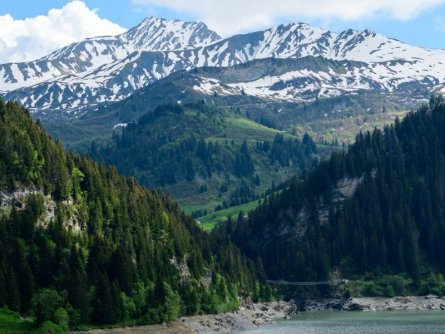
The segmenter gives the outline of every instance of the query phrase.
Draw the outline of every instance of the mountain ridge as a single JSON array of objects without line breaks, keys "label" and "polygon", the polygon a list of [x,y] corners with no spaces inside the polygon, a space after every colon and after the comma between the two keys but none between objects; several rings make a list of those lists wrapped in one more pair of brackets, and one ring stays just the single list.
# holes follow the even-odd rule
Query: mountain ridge
[{"label": "mountain ridge", "polygon": [[[220,39],[216,33],[208,29],[203,22],[186,22],[148,17],[137,26],[119,35],[114,36],[94,37],[86,39],[80,42],[74,43],[53,52],[48,55],[29,62],[0,64],[0,74],[3,70],[3,79],[9,79],[5,75],[10,67],[9,71],[13,71],[12,66],[23,67],[22,74],[26,74],[25,67],[39,72],[40,76],[46,70],[50,70],[49,66],[54,66],[57,71],[53,72],[48,78],[53,78],[65,74],[74,74],[88,73],[89,68],[96,69],[101,66],[126,57],[138,50],[153,51],[168,51],[186,49],[193,43],[201,44],[209,43],[206,38],[213,42]],[[183,30],[183,36],[189,33],[189,39],[180,40],[179,36],[171,36],[171,25],[176,26],[176,33]],[[2,91],[10,89],[6,84],[8,80],[4,80]],[[167,43],[172,40],[178,43],[174,45]],[[11,83],[15,83],[13,78],[9,78]],[[26,75],[22,77],[26,80]],[[12,90],[16,87],[12,85]]]},{"label": "mountain ridge", "polygon": [[[369,89],[363,82],[376,81],[380,89],[390,92],[408,83],[416,83],[426,87],[431,91],[437,90],[445,80],[445,51],[428,49],[408,45],[366,29],[361,31],[347,30],[337,33],[308,25],[304,23],[283,24],[261,31],[236,35],[224,39],[201,23],[186,22],[149,18],[136,27],[119,36],[103,38],[103,44],[97,46],[97,39],[90,39],[64,48],[34,62],[0,65],[0,90],[6,98],[18,100],[32,112],[43,112],[52,109],[75,115],[128,97],[136,90],[178,71],[206,66],[229,67],[264,58],[299,59],[309,56],[339,61],[356,61],[364,63],[355,69],[345,81],[350,89],[344,89],[345,82],[335,82],[335,75],[327,73],[327,78],[335,89],[330,96],[360,89]],[[313,73],[289,73],[289,79],[313,77]],[[288,96],[271,96],[263,93],[262,98],[273,99],[293,99]],[[247,89],[252,96],[258,94],[256,89]],[[118,39],[123,45],[115,44]],[[290,87],[293,93],[297,88]]]}]

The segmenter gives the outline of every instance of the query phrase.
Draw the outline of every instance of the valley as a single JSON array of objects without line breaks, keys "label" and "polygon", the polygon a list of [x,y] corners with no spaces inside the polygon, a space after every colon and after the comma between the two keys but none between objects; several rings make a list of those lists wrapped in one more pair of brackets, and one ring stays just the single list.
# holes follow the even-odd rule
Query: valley
[{"label": "valley", "polygon": [[[196,84],[200,79],[199,72],[206,77],[216,71],[222,73],[220,69],[206,68],[199,71],[180,72],[146,87],[127,99],[92,113],[70,120],[42,120],[42,124],[57,138],[61,139],[68,148],[88,152],[97,159],[116,165],[123,174],[134,176],[145,185],[156,188],[161,188],[175,198],[188,213],[193,213],[198,217],[211,213],[218,207],[236,206],[262,197],[267,192],[311,166],[311,160],[327,158],[332,151],[340,150],[354,141],[356,134],[392,123],[397,117],[403,118],[410,106],[418,102],[411,96],[403,105],[396,104],[405,94],[383,96],[377,93],[363,92],[354,96],[344,96],[320,100],[310,103],[269,102],[256,97],[242,94],[226,96],[216,89],[208,94],[196,90]],[[153,145],[155,136],[161,134],[166,137],[161,144],[156,144],[158,149],[168,142],[171,149],[183,142],[185,137],[195,137],[198,142],[201,138],[208,143],[217,143],[227,154],[225,170],[215,170],[213,166],[204,173],[196,171],[197,176],[186,180],[183,176],[162,183],[159,176],[147,176],[154,171],[146,165],[145,171],[136,166],[134,158],[137,154],[139,167],[144,162],[153,161],[154,156],[139,144]],[[309,133],[317,145],[317,150],[311,149],[312,153],[286,158],[282,161],[272,161],[269,152],[259,150],[257,146],[265,141],[273,142],[277,134],[300,141]],[[240,176],[234,175],[233,170],[228,173],[235,147],[239,148],[243,141],[247,143],[256,171],[250,175],[259,178],[259,185],[247,180],[250,195],[239,201],[229,199],[239,186]],[[188,112],[173,116],[168,114],[168,108],[164,108],[164,115],[158,115],[153,124],[131,127],[147,117],[151,113],[160,113],[158,106],[175,106]],[[119,144],[117,139],[121,136],[132,137]],[[215,173],[209,174],[211,168]]]},{"label": "valley", "polygon": [[[162,105],[141,117],[137,124],[131,124],[125,128],[120,136],[115,136],[112,144],[103,146],[94,142],[89,154],[98,160],[114,165],[124,174],[136,177],[142,184],[155,188],[160,188],[172,195],[189,213],[202,212],[201,216],[214,211],[216,207],[223,209],[259,199],[266,192],[286,181],[291,176],[295,176],[310,167],[318,156],[317,147],[308,135],[301,140],[291,134],[259,124],[228,108],[206,103],[199,102],[179,105]],[[322,153],[327,154],[331,148],[327,147]]]},{"label": "valley", "polygon": [[[437,69],[429,67],[423,76],[409,72],[428,64],[422,57],[440,57],[440,52],[411,47],[369,31],[346,31],[338,34],[303,24],[282,25],[263,31],[222,39],[202,23],[173,21],[149,17],[136,27],[119,36],[93,39],[71,45],[33,63],[4,65],[4,98],[20,100],[56,139],[60,139],[68,149],[88,153],[98,160],[116,165],[122,174],[136,177],[143,185],[161,189],[177,200],[183,209],[195,217],[201,217],[262,198],[276,187],[311,167],[315,161],[326,158],[334,151],[341,150],[353,142],[358,133],[390,124],[429,99],[430,93],[441,89]],[[180,168],[168,162],[168,168],[160,166],[167,175],[160,176],[152,164],[169,150],[171,155],[177,146],[193,136],[211,145],[217,143],[223,151],[218,158],[220,166],[215,169],[211,160],[198,162],[207,166],[198,167],[193,159],[183,159]],[[301,142],[308,134],[317,147],[310,153],[275,163],[268,152],[257,149],[264,141],[273,141],[278,133]],[[176,105],[188,111],[178,118],[165,115],[151,125],[132,127],[162,105]],[[255,169],[248,175],[236,175],[233,166],[236,152],[245,140]],[[18,68],[23,77],[21,82],[14,75],[13,66]],[[162,133],[166,136],[162,144],[152,137]],[[157,154],[144,148],[148,146],[158,145]],[[125,136],[132,136],[132,141],[117,142]],[[180,171],[188,163],[189,175]],[[176,127],[184,131],[179,134],[171,130]],[[141,136],[143,131],[151,132],[150,136]],[[175,177],[172,167],[180,174]],[[32,95],[35,101],[27,100]]]},{"label": "valley", "polygon": [[[445,310],[445,100],[445,50],[414,46],[367,29],[326,29],[303,23],[278,23],[221,35],[201,22],[151,17],[117,35],[80,37],[35,60],[0,63],[0,332],[7,334],[30,333],[204,333],[256,331],[278,318],[287,320],[263,329],[278,332],[287,326],[308,330],[305,314],[289,320],[297,311],[332,311]],[[99,9],[89,10],[85,0],[68,0],[98,18]],[[60,13],[56,8],[44,17],[36,18],[36,28]],[[69,18],[58,21],[60,29],[71,24]],[[12,47],[0,35],[0,45],[6,49]],[[332,324],[344,321],[342,316],[334,315]],[[366,315],[357,320],[367,325]]]}]

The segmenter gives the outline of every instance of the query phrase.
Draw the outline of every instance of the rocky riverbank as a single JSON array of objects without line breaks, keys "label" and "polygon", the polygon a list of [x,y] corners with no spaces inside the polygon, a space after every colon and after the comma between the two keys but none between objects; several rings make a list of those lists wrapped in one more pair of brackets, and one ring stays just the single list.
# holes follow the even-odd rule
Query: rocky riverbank
[{"label": "rocky riverbank", "polygon": [[426,310],[445,310],[445,298],[431,295],[427,296],[420,296],[398,297],[389,298],[377,297],[366,297],[358,298],[338,299],[310,300],[305,303],[304,307],[306,311],[403,311]]},{"label": "rocky riverbank", "polygon": [[72,332],[72,334],[193,334],[224,334],[235,333],[272,323],[275,319],[286,318],[296,313],[297,308],[294,302],[281,302],[246,304],[240,307],[237,311],[233,312],[215,315],[206,315],[181,318],[171,323],[151,326],[131,327],[115,329],[110,329],[94,330],[86,332]]}]

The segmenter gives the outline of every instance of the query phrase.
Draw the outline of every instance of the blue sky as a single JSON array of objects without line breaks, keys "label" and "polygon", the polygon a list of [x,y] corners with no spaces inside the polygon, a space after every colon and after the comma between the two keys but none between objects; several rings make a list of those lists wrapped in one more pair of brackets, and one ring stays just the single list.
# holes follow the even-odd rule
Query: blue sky
[{"label": "blue sky", "polygon": [[[278,23],[303,22],[337,31],[349,28],[358,29],[368,28],[384,35],[398,39],[410,44],[425,47],[445,49],[445,0],[310,0],[235,0],[82,0],[95,17],[90,17],[87,25],[97,28],[83,27],[86,29],[69,28],[70,32],[47,46],[43,45],[40,51],[24,53],[24,58],[32,57],[58,46],[64,40],[70,42],[90,36],[84,36],[90,34],[103,34],[120,32],[117,25],[127,29],[138,24],[146,16],[155,16],[188,20],[202,20],[222,35],[251,31],[264,28]],[[0,0],[0,48],[17,48],[16,52],[0,52],[0,62],[17,56],[22,51],[20,47],[34,38],[32,29],[28,27],[26,39],[20,36],[13,40],[8,36],[22,30],[24,20],[41,15],[47,16],[49,10],[65,6],[73,0]],[[19,28],[6,32],[2,25],[2,19],[8,13]],[[48,26],[47,30],[58,30],[57,19]],[[45,40],[52,36],[50,31],[46,31],[45,36],[41,37],[40,44],[45,44]],[[70,15],[61,14],[61,17],[67,17],[66,21],[70,20]],[[88,14],[85,10],[75,17]],[[3,20],[3,24],[7,25],[9,21]],[[106,19],[108,26],[102,23]],[[2,44],[2,29],[4,35]],[[112,27],[111,22],[117,24]]]},{"label": "blue sky", "polygon": [[[98,14],[124,27],[129,28],[135,25],[143,19],[150,10],[142,6],[135,4],[130,0],[84,0],[88,7],[92,9],[98,9]],[[17,19],[23,19],[40,15],[45,15],[51,8],[60,8],[72,0],[0,0],[0,15],[8,13]]]}]

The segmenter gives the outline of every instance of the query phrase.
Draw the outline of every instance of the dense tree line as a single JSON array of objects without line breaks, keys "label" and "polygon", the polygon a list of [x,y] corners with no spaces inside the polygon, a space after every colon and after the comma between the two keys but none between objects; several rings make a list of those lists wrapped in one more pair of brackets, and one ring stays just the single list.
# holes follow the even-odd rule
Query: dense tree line
[{"label": "dense tree line", "polygon": [[206,141],[204,136],[195,135],[194,127],[200,127],[201,123],[198,119],[197,124],[189,124],[189,129],[174,129],[164,128],[155,130],[152,123],[161,118],[165,119],[165,124],[184,112],[184,108],[176,104],[158,106],[153,111],[146,114],[136,123],[131,124],[119,135],[114,135],[112,144],[104,147],[99,146],[93,142],[90,151],[91,156],[95,158],[117,166],[120,171],[126,175],[133,175],[145,185],[159,187],[168,184],[174,184],[182,180],[193,181],[196,176],[204,178],[211,178],[214,173],[228,173],[243,176],[250,176],[254,170],[253,162],[246,143],[240,146],[233,143],[216,141]]},{"label": "dense tree line", "polygon": [[219,312],[235,308],[240,297],[249,295],[257,299],[270,299],[270,289],[262,283],[264,276],[256,263],[243,257],[238,249],[225,239],[202,232],[193,219],[183,214],[175,203],[161,193],[148,191],[140,186],[134,179],[121,177],[116,170],[97,163],[87,157],[65,152],[61,144],[52,140],[38,123],[32,121],[27,111],[14,102],[5,103],[0,99],[0,192],[6,196],[15,196],[15,200],[3,203],[0,213],[0,305],[24,313],[33,312],[38,322],[46,320],[69,322],[73,326],[83,323],[105,324],[123,321],[138,321],[142,323],[153,323],[171,320],[181,315],[205,312]]},{"label": "dense tree line", "polygon": [[[184,105],[174,104],[161,105],[141,117],[138,122],[129,124],[121,133],[114,136],[111,144],[103,145],[92,143],[90,153],[93,158],[116,166],[122,174],[136,177],[143,185],[160,188],[185,182],[190,185],[201,182],[199,191],[205,192],[202,182],[220,183],[223,187],[225,180],[233,179],[249,186],[247,191],[242,191],[247,187],[232,189],[232,194],[220,195],[225,199],[223,207],[239,204],[254,200],[259,196],[255,189],[261,182],[257,173],[259,164],[267,164],[269,171],[278,168],[292,168],[294,175],[310,167],[317,153],[316,145],[307,134],[302,140],[289,138],[282,134],[277,134],[274,140],[251,141],[219,137],[225,130],[225,114],[207,107],[204,102]],[[240,192],[245,193],[239,197]],[[189,115],[196,112],[195,116]]]},{"label": "dense tree line", "polygon": [[396,120],[395,124],[373,132],[359,134],[355,143],[345,152],[334,153],[332,157],[307,174],[304,181],[294,180],[287,189],[277,195],[272,195],[246,219],[241,215],[238,220],[220,227],[215,233],[226,234],[252,258],[261,257],[269,277],[308,281],[328,278],[334,269],[340,269],[343,275],[351,277],[368,273],[378,276],[383,273],[407,275],[417,285],[432,272],[441,274],[445,272],[445,182],[445,105],[441,96],[431,98],[430,105],[410,114],[402,121]]},{"label": "dense tree line", "polygon": [[305,133],[301,142],[299,139],[286,138],[283,134],[277,134],[275,137],[273,142],[267,141],[257,143],[257,150],[267,153],[268,158],[272,164],[277,164],[284,167],[293,166],[303,171],[307,170],[311,165],[313,161],[312,158],[317,152],[317,148],[311,137]]}]

